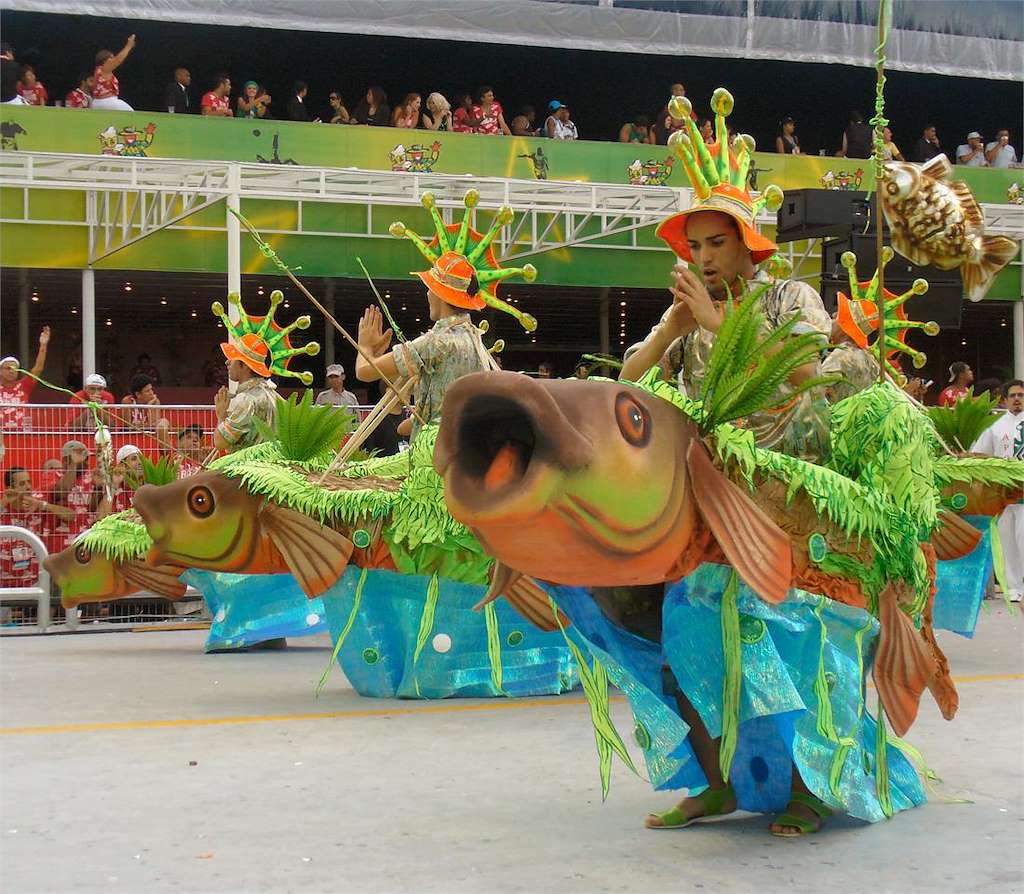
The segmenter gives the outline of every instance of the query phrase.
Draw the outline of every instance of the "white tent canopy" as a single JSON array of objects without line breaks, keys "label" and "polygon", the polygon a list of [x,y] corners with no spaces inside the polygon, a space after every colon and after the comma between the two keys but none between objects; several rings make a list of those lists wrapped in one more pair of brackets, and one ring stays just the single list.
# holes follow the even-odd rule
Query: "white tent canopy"
[{"label": "white tent canopy", "polygon": [[[0,0],[0,9],[322,32],[369,34],[664,55],[751,58],[871,66],[876,39],[878,2],[839,0],[576,0],[570,3],[547,0],[283,0],[47,0]],[[1017,0],[894,0],[887,67],[896,70],[1006,80],[1024,80],[1024,4]]]}]

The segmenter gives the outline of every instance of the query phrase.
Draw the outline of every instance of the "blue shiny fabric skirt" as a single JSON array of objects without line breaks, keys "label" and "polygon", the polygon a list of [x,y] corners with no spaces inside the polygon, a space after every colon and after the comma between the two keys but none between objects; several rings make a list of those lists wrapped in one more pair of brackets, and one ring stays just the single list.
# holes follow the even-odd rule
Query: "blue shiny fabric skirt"
[{"label": "blue shiny fabric skirt", "polygon": [[948,562],[938,561],[936,582],[937,588],[933,611],[933,626],[937,629],[944,629],[972,639],[979,614],[993,571],[993,565],[990,518],[982,516],[963,516],[965,520],[982,532],[982,539],[972,553],[958,560]]}]

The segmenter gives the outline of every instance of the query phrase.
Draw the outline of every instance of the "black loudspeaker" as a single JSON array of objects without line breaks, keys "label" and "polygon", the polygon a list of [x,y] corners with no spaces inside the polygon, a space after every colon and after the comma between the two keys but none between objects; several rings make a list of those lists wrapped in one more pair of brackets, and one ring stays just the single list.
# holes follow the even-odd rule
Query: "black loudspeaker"
[{"label": "black loudspeaker", "polygon": [[[855,233],[847,238],[824,242],[822,246],[822,275],[846,279],[848,274],[839,260],[844,251],[853,251],[857,258],[856,268],[859,281],[868,280],[873,276],[877,262],[877,247],[876,234],[863,234]],[[959,269],[943,270],[933,266],[916,266],[897,252],[884,270],[885,282],[911,282],[917,278],[925,278],[933,288],[940,284],[961,282]]]},{"label": "black loudspeaker", "polygon": [[867,230],[870,222],[871,204],[863,191],[803,189],[786,192],[782,204],[777,213],[776,243],[783,243],[799,240],[849,235],[853,232],[863,232]]},{"label": "black loudspeaker", "polygon": [[[930,283],[929,291],[924,295],[911,297],[904,305],[907,315],[912,319],[920,321],[934,321],[944,330],[958,330],[961,325],[962,299],[962,286],[958,279],[955,283],[946,282]],[[833,314],[838,306],[838,292],[849,295],[849,282],[844,269],[842,278],[830,276],[822,276],[820,295],[827,312]],[[913,279],[893,280],[885,279],[885,289],[897,295],[909,290]],[[870,277],[859,277],[863,281]]]}]

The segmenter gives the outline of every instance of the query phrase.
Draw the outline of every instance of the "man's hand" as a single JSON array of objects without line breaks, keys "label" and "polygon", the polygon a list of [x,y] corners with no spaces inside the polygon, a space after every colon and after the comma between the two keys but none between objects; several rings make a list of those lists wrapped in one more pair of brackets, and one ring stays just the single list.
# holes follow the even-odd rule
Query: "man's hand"
[{"label": "man's hand", "polygon": [[231,396],[228,388],[222,386],[217,392],[215,396],[215,410],[218,420],[223,421],[227,414]]},{"label": "man's hand", "polygon": [[377,306],[371,305],[366,310],[360,319],[358,331],[358,345],[369,356],[375,359],[388,351],[392,338],[392,330],[383,331],[383,315]]},{"label": "man's hand", "polygon": [[160,404],[159,398],[154,394],[153,398],[152,398],[146,403],[150,406],[156,406]]},{"label": "man's hand", "polygon": [[46,348],[49,344],[51,332],[49,325],[43,327],[39,337],[39,348]]},{"label": "man's hand", "polygon": [[685,305],[698,325],[712,332],[717,332],[722,322],[721,314],[703,283],[685,264],[676,264],[673,269],[673,276],[675,283],[671,291],[676,301]]}]

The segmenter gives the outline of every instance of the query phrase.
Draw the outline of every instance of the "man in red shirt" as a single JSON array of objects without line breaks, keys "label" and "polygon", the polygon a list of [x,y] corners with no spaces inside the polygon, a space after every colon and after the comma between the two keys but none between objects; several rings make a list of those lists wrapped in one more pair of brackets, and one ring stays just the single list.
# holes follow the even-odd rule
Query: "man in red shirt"
[{"label": "man in red shirt", "polygon": [[25,104],[39,106],[47,106],[49,97],[45,86],[38,80],[33,66],[25,64],[22,68],[22,77],[18,92]]},{"label": "man in red shirt", "polygon": [[65,101],[66,108],[90,108],[93,100],[92,92],[95,86],[95,76],[91,73],[84,73],[80,75],[78,82],[78,87],[66,94]]},{"label": "man in red shirt", "polygon": [[958,361],[952,364],[949,369],[950,375],[950,385],[941,392],[938,402],[940,406],[949,407],[953,406],[967,395],[968,389],[974,381],[974,375],[972,369],[967,363]]},{"label": "man in red shirt", "polygon": [[233,117],[229,97],[231,90],[231,80],[226,74],[220,74],[217,79],[214,89],[206,93],[201,99],[201,111],[203,116],[214,116]]},{"label": "man in red shirt", "polygon": [[79,533],[90,525],[102,493],[102,483],[95,470],[90,471],[88,467],[90,452],[86,444],[78,440],[68,440],[61,448],[61,468],[44,473],[44,489],[51,501],[70,510],[68,518],[61,518],[54,528],[55,546],[61,550],[71,543]]},{"label": "man in red shirt", "polygon": [[209,448],[203,446],[204,430],[200,424],[190,424],[179,431],[177,439],[177,448],[179,452],[178,479],[185,478],[203,470],[203,462],[209,452]]},{"label": "man in red shirt", "polygon": [[[41,494],[33,493],[30,474],[22,467],[14,467],[4,472],[4,491],[0,503],[0,524],[19,526],[34,533],[46,542],[49,550],[52,541],[50,535],[54,522],[58,519],[64,520],[72,517],[72,512],[64,506],[48,503]],[[0,586],[23,587],[31,586],[38,580],[39,572],[38,561],[34,551],[25,541],[12,538],[3,538],[0,542]]]},{"label": "man in red shirt", "polygon": [[21,407],[29,402],[29,398],[36,385],[36,379],[31,376],[40,376],[44,370],[50,335],[50,327],[45,325],[39,337],[39,348],[30,376],[19,377],[20,362],[18,358],[11,356],[0,359],[0,428],[7,431],[23,429],[26,419],[26,413]]},{"label": "man in red shirt", "polygon": [[[111,405],[115,403],[115,396],[106,389],[107,382],[103,376],[95,373],[85,378],[84,388],[75,393],[70,400],[70,404],[82,404],[89,402],[105,405]],[[71,428],[93,428],[94,422],[91,410],[87,409],[78,414],[71,424]],[[101,414],[101,419],[108,421],[107,414]]]}]

